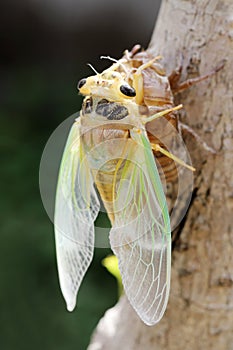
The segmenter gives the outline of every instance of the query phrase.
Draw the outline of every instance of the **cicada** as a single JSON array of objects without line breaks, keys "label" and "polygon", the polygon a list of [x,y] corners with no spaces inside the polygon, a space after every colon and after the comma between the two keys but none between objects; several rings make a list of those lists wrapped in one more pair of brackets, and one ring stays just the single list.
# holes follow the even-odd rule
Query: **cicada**
[{"label": "cicada", "polygon": [[[170,284],[171,256],[171,226],[166,198],[155,158],[157,153],[171,161],[186,165],[170,153],[158,136],[154,137],[148,127],[165,115],[169,123],[177,124],[175,114],[182,106],[174,106],[169,81],[159,63],[159,57],[153,58],[137,55],[135,50],[125,54],[122,59],[113,63],[111,67],[102,72],[81,80],[78,85],[79,92],[85,97],[79,118],[73,123],[65,148],[60,168],[55,205],[55,232],[58,269],[61,289],[69,311],[74,309],[77,295],[81,282],[92,260],[94,247],[94,223],[100,208],[99,195],[104,204],[112,225],[109,237],[111,247],[119,262],[119,267],[126,296],[141,319],[148,325],[154,325],[161,319],[167,306]],[[153,82],[153,86],[144,85],[151,80],[144,78],[152,72],[156,78]],[[161,93],[161,83],[165,87]],[[170,175],[165,171],[165,177]]]}]

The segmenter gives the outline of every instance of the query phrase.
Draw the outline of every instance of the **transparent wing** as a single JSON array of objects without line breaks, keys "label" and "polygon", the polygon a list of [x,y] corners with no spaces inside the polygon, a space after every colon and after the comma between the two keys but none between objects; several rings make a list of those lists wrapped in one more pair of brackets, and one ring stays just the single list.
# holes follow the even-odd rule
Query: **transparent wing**
[{"label": "transparent wing", "polygon": [[114,204],[114,215],[115,219],[113,227],[110,233],[110,240],[111,246],[119,261],[119,266],[125,291],[130,302],[142,320],[149,325],[153,325],[161,319],[166,308],[169,293],[170,283],[171,253],[171,233],[169,216],[165,197],[148,138],[146,134],[142,132],[131,131],[131,139],[128,144],[127,160],[123,168],[121,180],[118,182],[116,190],[117,195]]},{"label": "transparent wing", "polygon": [[94,189],[90,170],[83,154],[82,145],[80,141],[80,129],[79,122],[75,122],[71,129],[62,159],[57,187],[54,224],[55,224],[55,235],[57,258],[58,270],[61,289],[67,304],[67,308],[70,312],[74,309],[76,302],[76,296],[82,280],[86,271],[89,266],[93,256],[94,242],[94,222],[99,210],[99,202]]}]

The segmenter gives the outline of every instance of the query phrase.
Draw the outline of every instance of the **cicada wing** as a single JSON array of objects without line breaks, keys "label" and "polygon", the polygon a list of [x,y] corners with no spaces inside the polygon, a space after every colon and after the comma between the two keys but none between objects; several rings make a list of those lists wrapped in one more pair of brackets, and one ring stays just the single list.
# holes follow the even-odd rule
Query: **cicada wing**
[{"label": "cicada wing", "polygon": [[94,188],[91,173],[83,153],[82,144],[80,141],[80,129],[79,122],[75,122],[70,132],[62,159],[57,187],[54,224],[55,224],[55,235],[57,259],[59,278],[62,292],[67,304],[67,310],[72,311],[76,304],[76,296],[82,280],[86,271],[89,266],[93,256],[94,244],[94,221],[98,213],[100,205]]},{"label": "cicada wing", "polygon": [[114,215],[115,219],[113,227],[110,233],[110,240],[111,246],[119,261],[119,266],[125,291],[130,302],[142,320],[148,325],[153,325],[159,321],[163,315],[167,305],[170,285],[171,253],[171,234],[169,216],[165,197],[148,138],[145,133],[137,133],[132,131],[128,146],[128,152],[121,179],[118,183],[116,199],[114,203]]}]

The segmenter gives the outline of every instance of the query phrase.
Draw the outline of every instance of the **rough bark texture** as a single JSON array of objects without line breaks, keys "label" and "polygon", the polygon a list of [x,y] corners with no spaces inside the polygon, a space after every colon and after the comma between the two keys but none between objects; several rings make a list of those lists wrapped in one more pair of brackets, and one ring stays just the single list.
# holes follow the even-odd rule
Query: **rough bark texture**
[{"label": "rough bark texture", "polygon": [[114,349],[157,349],[176,350],[180,349],[233,350],[233,229],[232,220],[233,198],[233,120],[233,2],[229,0],[202,0],[196,1],[174,0],[163,0],[159,16],[149,49],[156,55],[163,55],[169,73],[179,64],[183,54],[183,79],[208,73],[223,59],[227,59],[224,69],[211,78],[191,88],[177,97],[185,106],[184,122],[190,126],[209,144],[218,151],[216,156],[206,153],[194,138],[188,137],[187,143],[194,166],[198,169],[195,178],[195,194],[180,235],[173,252],[171,290],[169,303],[165,315],[159,324],[154,327],[148,327],[141,322],[124,296],[114,308],[108,311],[98,325],[88,350]]}]

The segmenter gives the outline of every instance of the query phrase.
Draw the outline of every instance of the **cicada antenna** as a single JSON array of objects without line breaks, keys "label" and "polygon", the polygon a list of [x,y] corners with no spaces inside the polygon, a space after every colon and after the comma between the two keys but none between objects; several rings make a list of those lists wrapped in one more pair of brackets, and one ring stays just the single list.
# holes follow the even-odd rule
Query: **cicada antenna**
[{"label": "cicada antenna", "polygon": [[128,72],[126,68],[123,63],[124,63],[123,59],[118,60],[113,58],[109,56],[100,56],[100,59],[107,59],[115,63],[112,67],[111,67],[108,69],[114,70],[118,68],[120,66],[121,66],[125,73],[128,74]]},{"label": "cicada antenna", "polygon": [[100,56],[100,59],[107,59],[116,63],[119,61],[109,56]]},{"label": "cicada antenna", "polygon": [[89,63],[86,64],[98,75],[99,74],[101,73],[97,72],[97,70]]}]

